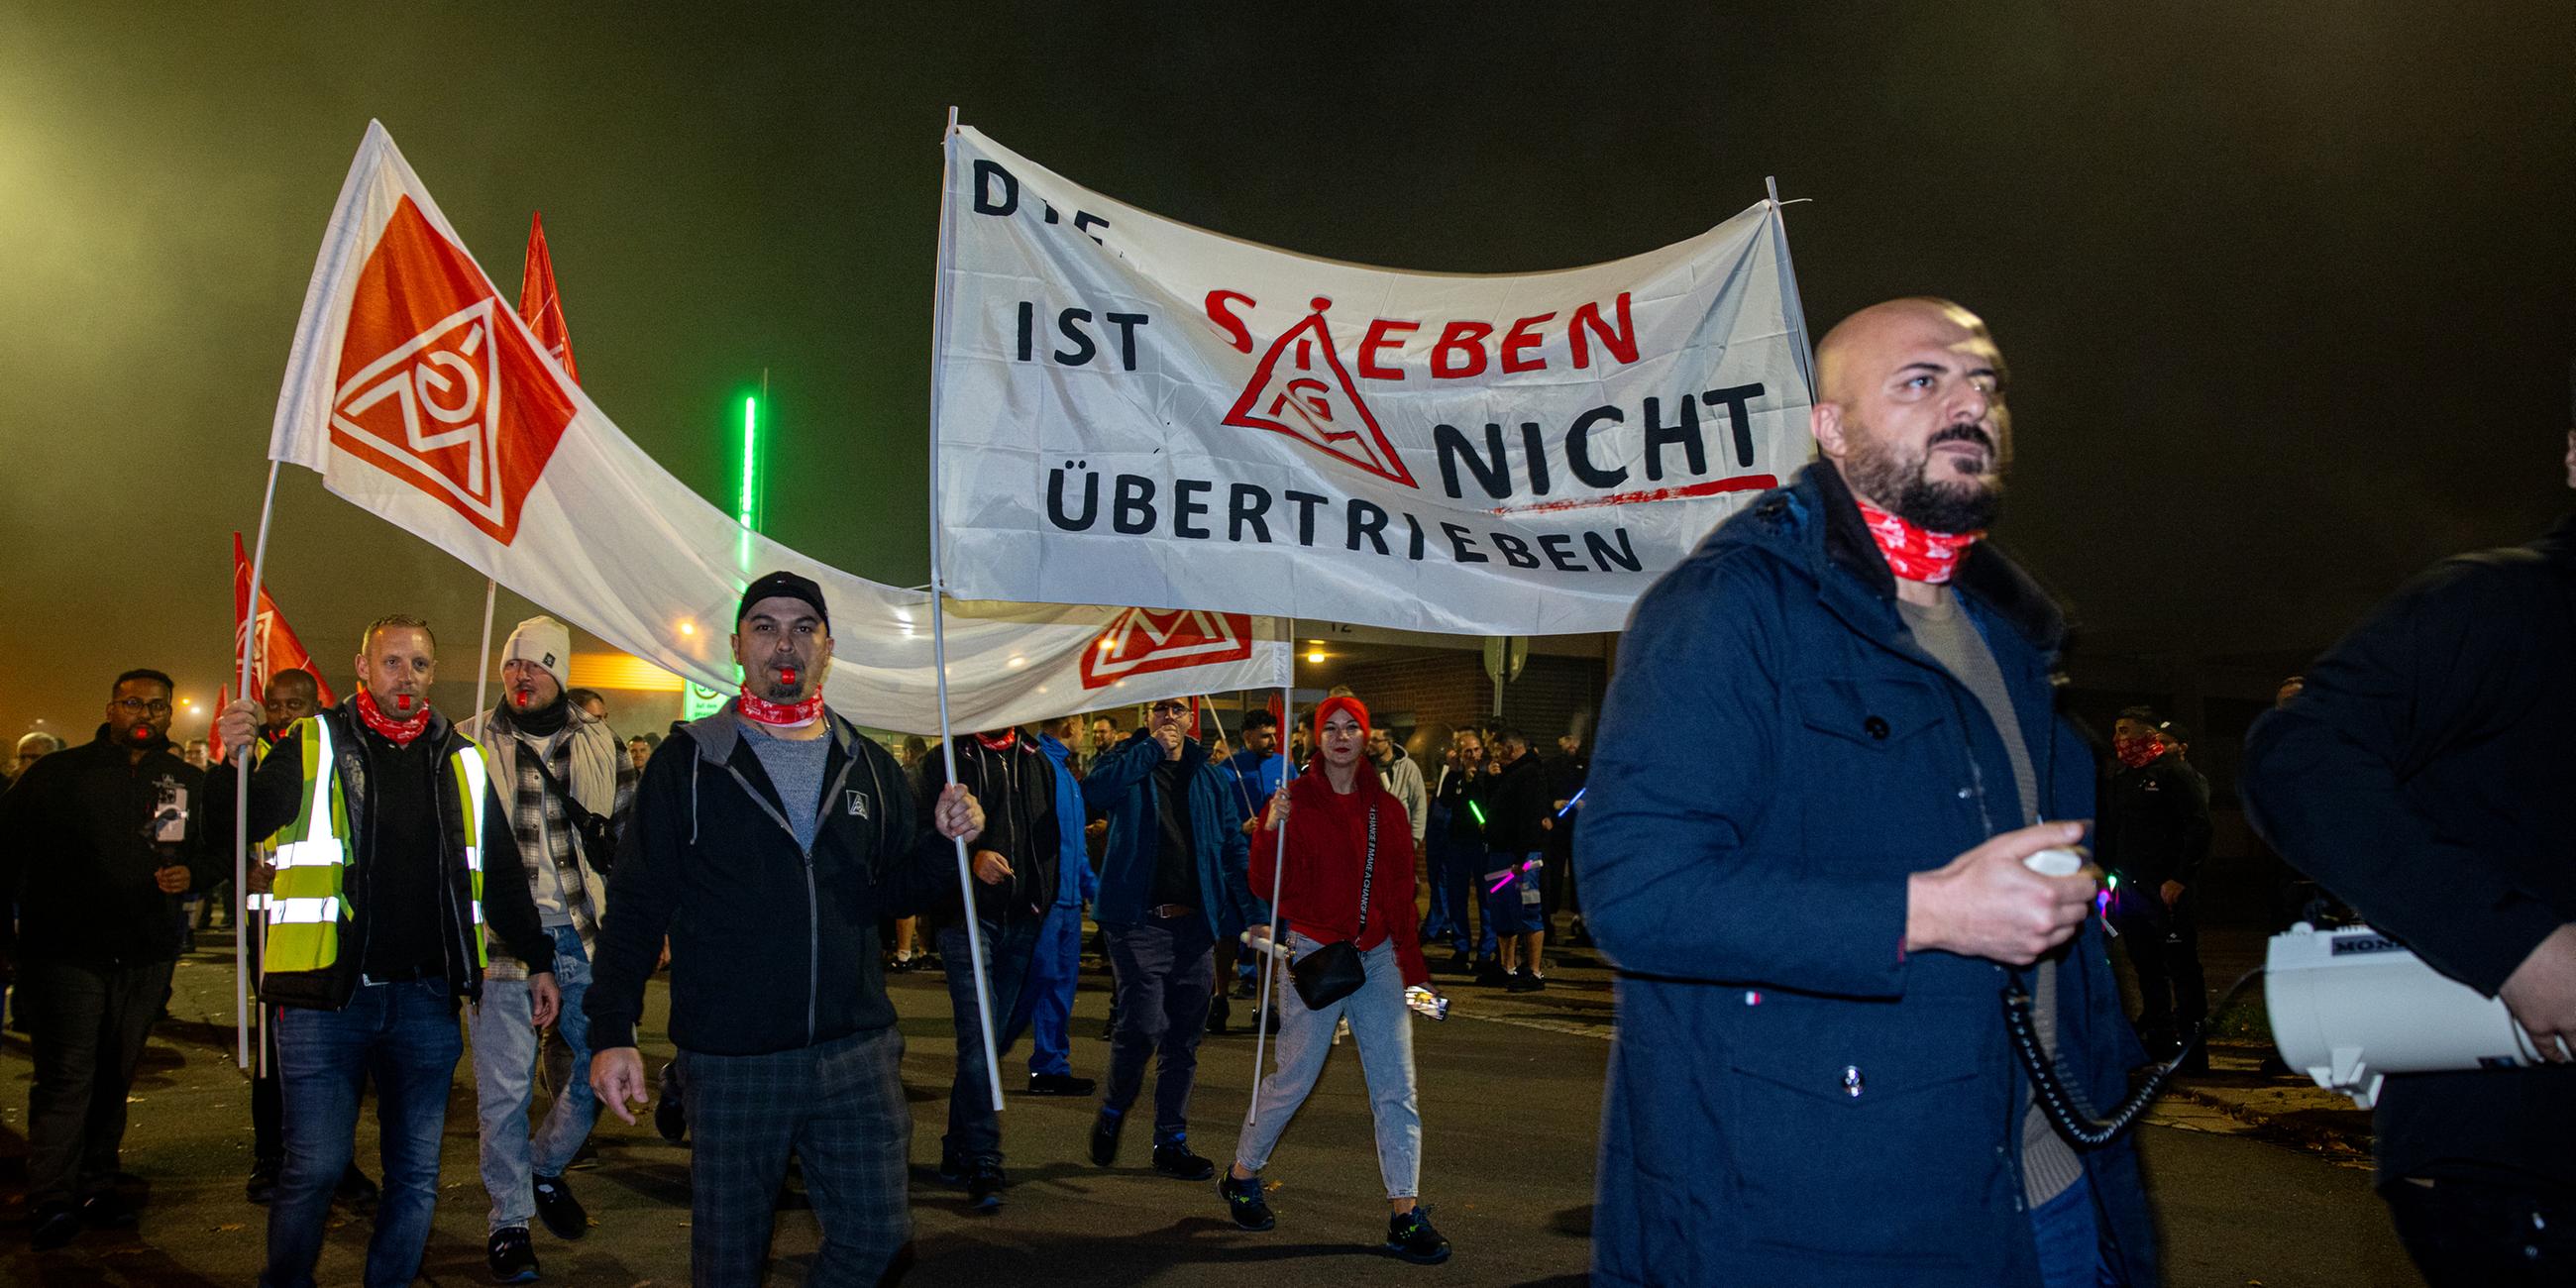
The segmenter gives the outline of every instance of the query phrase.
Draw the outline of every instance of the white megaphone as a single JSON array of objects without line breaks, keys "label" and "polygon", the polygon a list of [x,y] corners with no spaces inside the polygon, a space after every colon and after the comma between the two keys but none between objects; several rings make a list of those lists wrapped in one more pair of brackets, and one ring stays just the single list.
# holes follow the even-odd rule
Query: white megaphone
[{"label": "white megaphone", "polygon": [[2402,944],[2364,925],[2321,930],[2303,922],[2269,940],[2264,994],[2275,1043],[2283,1062],[2311,1077],[2321,1087],[2348,1095],[2362,1108],[2372,1108],[2386,1074],[2522,1068],[2543,1062],[2536,1047],[2502,1002],[2436,972]]}]

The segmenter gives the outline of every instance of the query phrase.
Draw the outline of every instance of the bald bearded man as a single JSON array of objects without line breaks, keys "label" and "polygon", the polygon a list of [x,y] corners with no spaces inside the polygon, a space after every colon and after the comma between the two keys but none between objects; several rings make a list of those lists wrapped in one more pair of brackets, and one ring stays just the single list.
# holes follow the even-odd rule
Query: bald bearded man
[{"label": "bald bearded man", "polygon": [[2037,874],[2023,860],[2082,839],[2094,803],[2094,759],[2052,698],[2064,619],[2041,591],[1981,538],[1997,517],[2012,440],[2001,355],[1981,320],[1948,301],[1907,298],[1862,310],[1819,345],[1820,397],[1810,421],[1822,458],[1727,522],[1639,602],[1607,700],[1576,851],[1588,927],[1624,973],[1595,1219],[1595,1284],[1932,1285],[2029,1287],[2154,1282],[2153,1238],[2130,1144],[2079,1154],[2040,1115],[2007,1038],[2000,998],[2014,984],[2035,995],[2042,1039],[2065,1084],[2098,1112],[2120,1099],[2142,1054],[2124,1018],[2099,933],[2085,923],[2095,878]]}]

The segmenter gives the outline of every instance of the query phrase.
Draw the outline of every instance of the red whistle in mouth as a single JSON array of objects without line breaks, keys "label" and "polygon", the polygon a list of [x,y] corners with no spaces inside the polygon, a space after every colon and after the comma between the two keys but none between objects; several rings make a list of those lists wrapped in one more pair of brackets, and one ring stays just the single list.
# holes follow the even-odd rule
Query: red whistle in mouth
[{"label": "red whistle in mouth", "polygon": [[784,682],[790,684],[798,683],[798,671],[792,667],[781,668],[781,677]]},{"label": "red whistle in mouth", "polygon": [[139,724],[130,728],[129,735],[132,740],[139,742],[149,742],[154,734],[149,725]]},{"label": "red whistle in mouth", "polygon": [[529,705],[532,695],[524,690],[515,695],[517,704],[520,708],[524,709]]},{"label": "red whistle in mouth", "polygon": [[412,704],[413,700],[412,696],[408,694],[399,694],[395,696],[398,711],[408,711]]}]

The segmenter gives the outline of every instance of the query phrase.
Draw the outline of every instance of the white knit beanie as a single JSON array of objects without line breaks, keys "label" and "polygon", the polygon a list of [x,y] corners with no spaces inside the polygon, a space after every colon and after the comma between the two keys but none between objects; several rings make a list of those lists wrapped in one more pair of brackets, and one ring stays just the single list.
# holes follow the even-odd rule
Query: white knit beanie
[{"label": "white knit beanie", "polygon": [[567,686],[569,679],[570,641],[568,628],[548,616],[540,615],[519,623],[509,636],[502,655],[503,661],[522,660],[541,666],[553,675],[559,687]]}]

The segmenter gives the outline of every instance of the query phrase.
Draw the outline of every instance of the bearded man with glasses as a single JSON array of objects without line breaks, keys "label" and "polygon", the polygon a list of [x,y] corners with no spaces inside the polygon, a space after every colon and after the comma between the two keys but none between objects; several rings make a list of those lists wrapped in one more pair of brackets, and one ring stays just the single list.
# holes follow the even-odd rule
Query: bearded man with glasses
[{"label": "bearded man with glasses", "polygon": [[1094,1163],[1106,1167],[1116,1159],[1124,1118],[1142,1089],[1145,1063],[1157,1059],[1152,1167],[1164,1175],[1197,1182],[1214,1176],[1214,1165],[1187,1145],[1187,1108],[1214,982],[1213,947],[1269,920],[1248,882],[1248,842],[1239,824],[1245,816],[1204,747],[1194,736],[1197,710],[1189,701],[1163,700],[1150,707],[1145,725],[1116,747],[1101,753],[1082,782],[1085,809],[1110,821],[1095,914],[1108,941],[1118,993],[1112,1059],[1090,1147]]},{"label": "bearded man with glasses", "polygon": [[183,760],[168,739],[173,682],[158,670],[131,670],[117,677],[93,742],[43,758],[0,798],[0,898],[17,897],[22,939],[10,946],[0,919],[0,965],[14,952],[23,962],[21,1006],[29,1021],[34,1071],[30,1095],[27,1192],[31,1241],[38,1250],[63,1246],[85,1226],[132,1225],[137,1214],[113,1189],[130,1088],[150,1029],[167,999],[181,943],[180,894],[209,878],[199,822],[204,775]]}]

